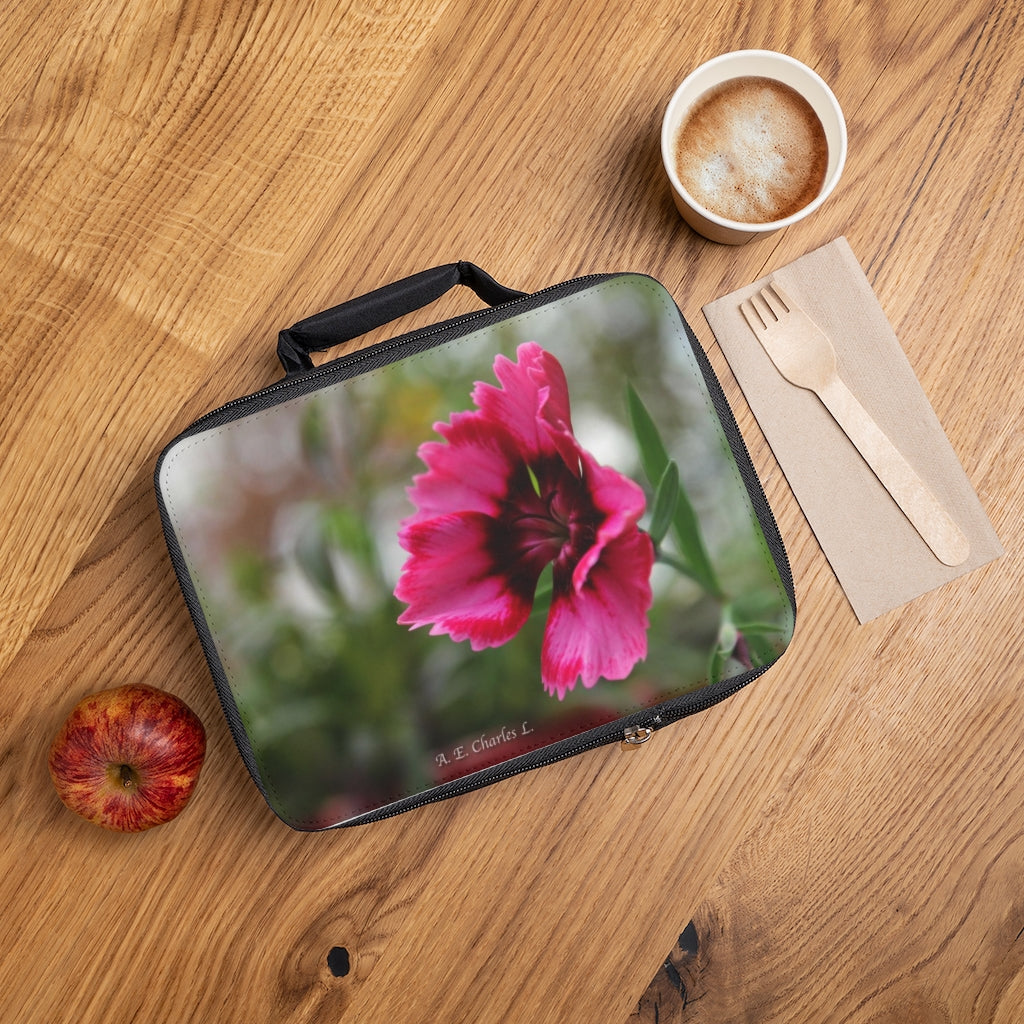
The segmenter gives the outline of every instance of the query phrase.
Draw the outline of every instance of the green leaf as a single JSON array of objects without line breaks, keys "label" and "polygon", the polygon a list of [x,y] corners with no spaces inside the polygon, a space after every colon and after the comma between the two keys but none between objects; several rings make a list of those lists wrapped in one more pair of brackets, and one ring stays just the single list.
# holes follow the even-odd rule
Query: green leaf
[{"label": "green leaf", "polygon": [[532,467],[528,463],[526,467],[534,493],[538,496],[541,496],[540,484],[536,475]]},{"label": "green leaf", "polygon": [[648,531],[655,545],[660,544],[667,532],[671,528],[679,497],[680,485],[678,467],[674,460],[669,460],[659,481],[655,495],[651,519]]},{"label": "green leaf", "polygon": [[[720,597],[723,593],[706,548],[695,511],[685,489],[680,481],[671,523],[674,535],[689,575],[711,594]],[[627,381],[627,404],[633,431],[637,441],[642,468],[651,486],[658,489],[668,466],[671,461],[657,427],[631,382]]]},{"label": "green leaf", "polygon": [[727,657],[722,653],[720,648],[716,645],[711,652],[709,659],[707,673],[709,685],[720,681]]},{"label": "green leaf", "polygon": [[547,616],[553,595],[553,569],[550,563],[541,572],[535,590],[531,616]]},{"label": "green leaf", "polygon": [[747,636],[754,635],[775,635],[780,634],[783,630],[779,624],[770,622],[740,621],[737,626],[743,634]]},{"label": "green leaf", "polygon": [[656,549],[656,561],[669,566],[680,574],[692,579],[696,582],[700,583],[691,567],[680,559],[667,552],[662,548]]},{"label": "green leaf", "polygon": [[343,505],[327,504],[321,510],[321,536],[325,544],[340,548],[355,557],[362,566],[371,567],[375,564],[377,549],[368,522],[356,511]]},{"label": "green leaf", "polygon": [[727,604],[722,607],[718,635],[709,655],[708,668],[708,676],[709,682],[714,683],[720,680],[727,664],[735,649],[739,634],[738,628],[733,618],[733,608]]},{"label": "green leaf", "polygon": [[663,473],[669,457],[654,421],[630,381],[627,381],[627,406],[634,434],[638,443],[642,467],[646,476],[652,485],[656,485]]},{"label": "green leaf", "polygon": [[781,627],[770,623],[737,621],[737,628],[744,637],[748,651],[755,666],[767,665],[775,660],[778,656],[777,644],[780,637]]},{"label": "green leaf", "polygon": [[712,564],[705,545],[697,516],[685,490],[681,485],[673,523],[675,537],[686,560],[691,566],[696,577],[711,594],[722,597],[723,592]]},{"label": "green leaf", "polygon": [[749,652],[754,665],[758,667],[770,664],[778,657],[778,653],[773,644],[769,643],[764,636],[751,633],[744,633],[747,643]]}]

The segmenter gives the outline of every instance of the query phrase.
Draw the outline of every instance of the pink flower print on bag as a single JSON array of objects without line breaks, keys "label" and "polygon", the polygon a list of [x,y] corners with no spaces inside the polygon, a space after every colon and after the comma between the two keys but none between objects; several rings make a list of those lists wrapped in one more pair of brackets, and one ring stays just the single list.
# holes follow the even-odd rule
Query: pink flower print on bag
[{"label": "pink flower print on bag", "polygon": [[434,428],[443,440],[425,442],[417,452],[427,471],[416,476],[407,493],[417,510],[400,524],[399,541],[408,556],[394,595],[407,606],[397,621],[412,628],[429,625],[431,634],[469,642],[475,651],[504,644],[517,634],[532,612],[541,571],[552,566],[552,593],[541,653],[540,680],[547,691],[561,699],[580,682],[589,689],[601,678],[621,681],[646,654],[654,547],[650,537],[637,526],[647,504],[641,487],[617,471],[599,464],[573,434],[566,376],[558,360],[533,341],[518,346],[515,362],[500,354],[493,364],[498,386],[477,381],[471,394],[476,410],[457,412]]}]

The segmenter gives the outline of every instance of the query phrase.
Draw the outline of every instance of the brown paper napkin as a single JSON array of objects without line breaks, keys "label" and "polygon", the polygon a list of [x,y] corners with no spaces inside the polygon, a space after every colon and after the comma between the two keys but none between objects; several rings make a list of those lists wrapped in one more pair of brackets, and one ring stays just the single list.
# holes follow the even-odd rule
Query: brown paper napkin
[{"label": "brown paper napkin", "polygon": [[946,567],[935,557],[814,394],[787,383],[768,358],[740,312],[739,303],[767,283],[767,277],[704,306],[705,315],[738,382],[797,499],[858,618],[862,624],[1004,554],[987,517],[846,238],[841,238],[772,273],[831,339],[836,350],[840,375],[968,536],[972,548],[967,560],[957,567]]}]

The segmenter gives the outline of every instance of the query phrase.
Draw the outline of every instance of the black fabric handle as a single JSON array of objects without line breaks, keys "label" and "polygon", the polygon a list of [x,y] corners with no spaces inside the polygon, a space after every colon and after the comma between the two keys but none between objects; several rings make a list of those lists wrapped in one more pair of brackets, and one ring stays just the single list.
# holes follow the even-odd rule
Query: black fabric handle
[{"label": "black fabric handle", "polygon": [[487,304],[493,306],[521,297],[527,293],[504,287],[473,263],[461,261],[421,272],[384,286],[303,320],[280,333],[276,352],[287,375],[311,369],[313,365],[309,353],[331,348],[358,337],[399,317],[419,309],[440,297],[456,285],[468,286]]}]

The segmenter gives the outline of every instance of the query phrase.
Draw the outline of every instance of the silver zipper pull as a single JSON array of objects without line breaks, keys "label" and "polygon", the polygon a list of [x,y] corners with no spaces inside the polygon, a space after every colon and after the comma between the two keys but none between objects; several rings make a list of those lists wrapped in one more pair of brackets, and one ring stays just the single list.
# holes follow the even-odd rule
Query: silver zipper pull
[{"label": "silver zipper pull", "polygon": [[621,745],[623,749],[630,749],[641,745],[647,742],[654,734],[654,728],[643,726],[628,726],[624,728],[623,739]]}]

